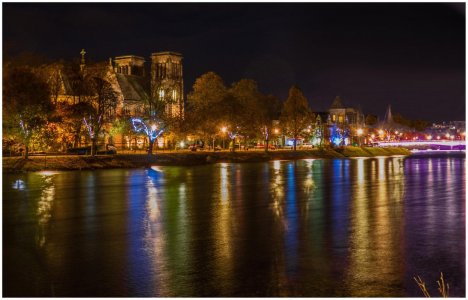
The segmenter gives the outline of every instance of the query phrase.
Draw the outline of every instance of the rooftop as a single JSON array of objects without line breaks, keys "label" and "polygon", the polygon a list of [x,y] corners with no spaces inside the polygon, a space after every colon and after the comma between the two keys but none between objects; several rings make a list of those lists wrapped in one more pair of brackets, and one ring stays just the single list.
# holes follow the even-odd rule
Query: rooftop
[{"label": "rooftop", "polygon": [[156,52],[151,54],[151,56],[167,55],[182,56],[182,54],[175,52],[169,51],[165,51],[163,52]]}]

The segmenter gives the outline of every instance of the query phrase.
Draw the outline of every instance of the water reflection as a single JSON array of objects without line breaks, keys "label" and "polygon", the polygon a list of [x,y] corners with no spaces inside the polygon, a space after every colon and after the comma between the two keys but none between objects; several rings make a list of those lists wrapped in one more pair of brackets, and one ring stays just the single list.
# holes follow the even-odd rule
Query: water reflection
[{"label": "water reflection", "polygon": [[[350,296],[376,296],[394,293],[392,289],[401,290],[402,280],[402,272],[401,234],[403,211],[401,204],[404,186],[404,178],[401,174],[401,170],[398,166],[401,162],[401,158],[377,158],[377,176],[371,171],[365,181],[360,179],[359,173],[364,173],[364,160],[375,160],[373,159],[358,159],[353,182],[353,197],[351,209],[350,262],[347,275],[349,284],[348,289]],[[374,286],[375,281],[387,283],[376,290]],[[369,164],[373,170],[374,163]],[[389,194],[389,188],[394,192]],[[371,197],[369,202],[369,193]]]},{"label": "water reflection", "polygon": [[43,188],[39,201],[38,199],[37,211],[38,227],[38,231],[36,237],[36,241],[39,247],[43,247],[46,241],[46,232],[49,221],[52,215],[52,207],[55,194],[55,187],[53,181],[53,179],[50,174],[43,174]]},{"label": "water reflection", "polygon": [[411,277],[417,274],[430,281],[438,271],[443,271],[451,284],[451,295],[464,296],[465,292],[464,222],[465,160],[461,158],[425,158],[380,157],[339,160],[315,160],[277,161],[255,164],[220,164],[192,167],[159,167],[146,170],[108,170],[96,172],[69,172],[4,176],[4,228],[5,296],[237,296],[394,296],[421,296]]}]

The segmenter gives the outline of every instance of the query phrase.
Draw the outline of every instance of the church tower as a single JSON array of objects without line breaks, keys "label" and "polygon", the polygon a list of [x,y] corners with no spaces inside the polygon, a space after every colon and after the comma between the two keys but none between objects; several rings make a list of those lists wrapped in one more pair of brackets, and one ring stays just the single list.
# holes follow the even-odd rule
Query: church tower
[{"label": "church tower", "polygon": [[124,56],[117,56],[114,61],[115,63],[115,67],[114,69],[116,73],[120,74],[129,75],[144,76],[145,74],[144,65],[145,61],[144,58],[137,56],[131,55],[128,55]]},{"label": "church tower", "polygon": [[174,52],[159,52],[151,54],[151,96],[153,100],[160,101],[165,104],[165,112],[168,117],[183,117],[184,113],[183,82],[182,55]]}]

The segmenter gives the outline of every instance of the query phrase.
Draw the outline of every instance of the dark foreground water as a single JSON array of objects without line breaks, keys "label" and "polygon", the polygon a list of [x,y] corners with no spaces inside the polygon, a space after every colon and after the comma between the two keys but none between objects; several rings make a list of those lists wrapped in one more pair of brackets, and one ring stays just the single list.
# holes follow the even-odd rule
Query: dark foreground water
[{"label": "dark foreground water", "polygon": [[395,157],[343,160],[307,160],[244,164],[220,164],[191,167],[159,167],[150,169],[55,172],[3,175],[3,296],[422,296],[412,278],[419,274],[426,282],[433,297],[437,295],[436,281],[441,271],[450,285],[450,296],[465,296],[465,157]]}]

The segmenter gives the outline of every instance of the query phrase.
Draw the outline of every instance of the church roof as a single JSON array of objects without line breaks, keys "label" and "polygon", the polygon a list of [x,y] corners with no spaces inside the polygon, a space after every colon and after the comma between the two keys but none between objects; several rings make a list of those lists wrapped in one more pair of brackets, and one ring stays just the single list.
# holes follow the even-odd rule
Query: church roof
[{"label": "church roof", "polygon": [[334,100],[330,108],[331,109],[343,109],[345,108],[343,104],[342,103],[341,99],[338,95]]},{"label": "church roof", "polygon": [[124,100],[137,101],[143,101],[149,98],[145,84],[143,78],[138,76],[121,74],[116,74],[117,80],[123,95]]},{"label": "church roof", "polygon": [[66,95],[75,95],[76,93],[73,88],[73,86],[71,82],[72,81],[70,77],[71,77],[70,75],[65,72],[61,72],[60,75],[61,75],[61,79],[63,86],[65,96]]}]

